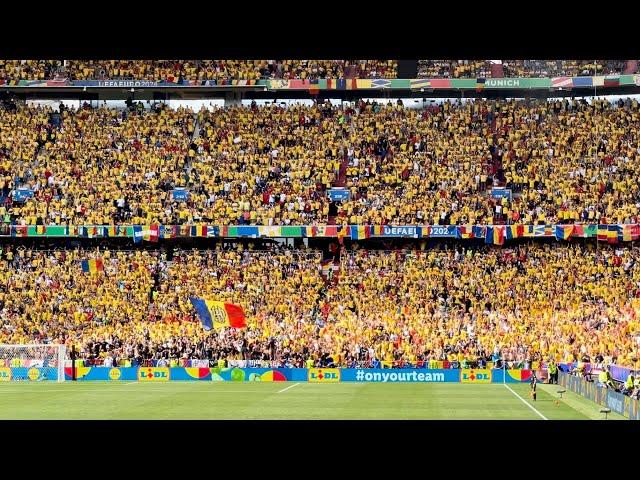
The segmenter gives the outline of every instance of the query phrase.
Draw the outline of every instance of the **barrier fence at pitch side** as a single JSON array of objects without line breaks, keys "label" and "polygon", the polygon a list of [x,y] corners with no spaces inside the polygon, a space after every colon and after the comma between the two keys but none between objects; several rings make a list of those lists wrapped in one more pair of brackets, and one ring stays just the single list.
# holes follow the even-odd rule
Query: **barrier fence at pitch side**
[{"label": "barrier fence at pitch side", "polygon": [[[153,382],[180,381],[249,381],[278,382],[283,381],[321,383],[354,382],[371,383],[468,383],[480,384],[497,383],[518,383],[528,381],[532,375],[532,370],[494,369],[392,369],[354,368],[250,368],[231,367],[227,368],[213,367],[93,367],[77,366],[75,378],[79,381],[130,381]],[[0,367],[0,381],[33,381],[56,380],[54,369],[38,367],[22,368]],[[72,380],[72,367],[65,367],[65,380]]]},{"label": "barrier fence at pitch side", "polygon": [[609,408],[613,411],[630,419],[640,420],[639,402],[635,399],[610,389],[599,386],[598,382],[594,381],[588,381],[584,378],[568,374],[563,372],[559,372],[559,385],[564,387],[598,404]]}]

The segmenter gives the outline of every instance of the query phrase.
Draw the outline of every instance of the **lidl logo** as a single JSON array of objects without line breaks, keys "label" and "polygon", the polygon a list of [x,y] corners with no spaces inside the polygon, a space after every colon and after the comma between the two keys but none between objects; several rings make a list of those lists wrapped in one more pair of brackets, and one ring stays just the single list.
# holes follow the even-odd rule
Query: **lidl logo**
[{"label": "lidl logo", "polygon": [[27,373],[29,379],[33,381],[38,380],[40,376],[40,371],[36,368],[30,368]]},{"label": "lidl logo", "polygon": [[11,374],[11,369],[8,367],[0,367],[0,382],[6,381],[4,382],[6,382],[10,381],[12,377]]},{"label": "lidl logo", "polygon": [[151,382],[168,381],[170,376],[168,367],[140,367],[138,373],[138,378],[140,381]]},{"label": "lidl logo", "polygon": [[461,372],[461,383],[491,383],[491,377],[492,379],[491,370],[486,369],[478,370],[463,369]]},{"label": "lidl logo", "polygon": [[119,368],[111,368],[109,371],[109,376],[110,380],[119,380],[121,377],[121,372]]},{"label": "lidl logo", "polygon": [[334,383],[340,381],[340,370],[336,368],[318,369],[320,368],[310,368],[308,374],[308,381],[311,382]]}]

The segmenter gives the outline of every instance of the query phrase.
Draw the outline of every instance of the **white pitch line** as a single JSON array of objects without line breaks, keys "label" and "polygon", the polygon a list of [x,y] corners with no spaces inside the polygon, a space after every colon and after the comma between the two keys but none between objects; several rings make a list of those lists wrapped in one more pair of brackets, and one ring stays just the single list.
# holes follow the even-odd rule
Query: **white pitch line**
[{"label": "white pitch line", "polygon": [[277,392],[277,393],[281,393],[286,391],[298,385],[300,385],[300,383],[296,383],[296,384],[291,385]]},{"label": "white pitch line", "polygon": [[544,420],[549,420],[545,416],[540,413],[537,409],[530,404],[517,393],[506,384],[502,384],[515,395],[526,405],[531,409],[539,416]]}]

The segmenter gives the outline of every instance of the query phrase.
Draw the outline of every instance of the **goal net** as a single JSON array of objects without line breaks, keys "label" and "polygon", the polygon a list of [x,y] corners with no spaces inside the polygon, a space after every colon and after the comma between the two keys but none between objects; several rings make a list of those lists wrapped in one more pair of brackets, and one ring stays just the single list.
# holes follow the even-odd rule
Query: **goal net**
[{"label": "goal net", "polygon": [[52,344],[36,344],[14,345],[0,344],[0,382],[17,381],[55,381],[62,382],[65,378],[64,370],[65,366],[65,346]]}]

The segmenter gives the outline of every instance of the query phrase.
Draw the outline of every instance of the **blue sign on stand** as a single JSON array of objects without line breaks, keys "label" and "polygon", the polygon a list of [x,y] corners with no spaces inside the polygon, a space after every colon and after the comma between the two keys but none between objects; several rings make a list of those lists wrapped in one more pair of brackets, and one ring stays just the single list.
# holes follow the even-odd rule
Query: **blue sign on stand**
[{"label": "blue sign on stand", "polygon": [[17,188],[19,189],[13,190],[13,200],[21,203],[26,201],[34,196],[34,191],[30,189],[21,188]]},{"label": "blue sign on stand", "polygon": [[493,198],[502,198],[507,197],[510,201],[512,198],[512,193],[510,189],[502,188],[493,188],[491,194]]},{"label": "blue sign on stand", "polygon": [[175,188],[172,192],[173,200],[176,201],[186,201],[188,200],[189,192],[184,188]]},{"label": "blue sign on stand", "polygon": [[328,196],[331,201],[345,201],[350,199],[350,192],[346,189],[337,188],[335,189],[329,189],[328,192]]}]

